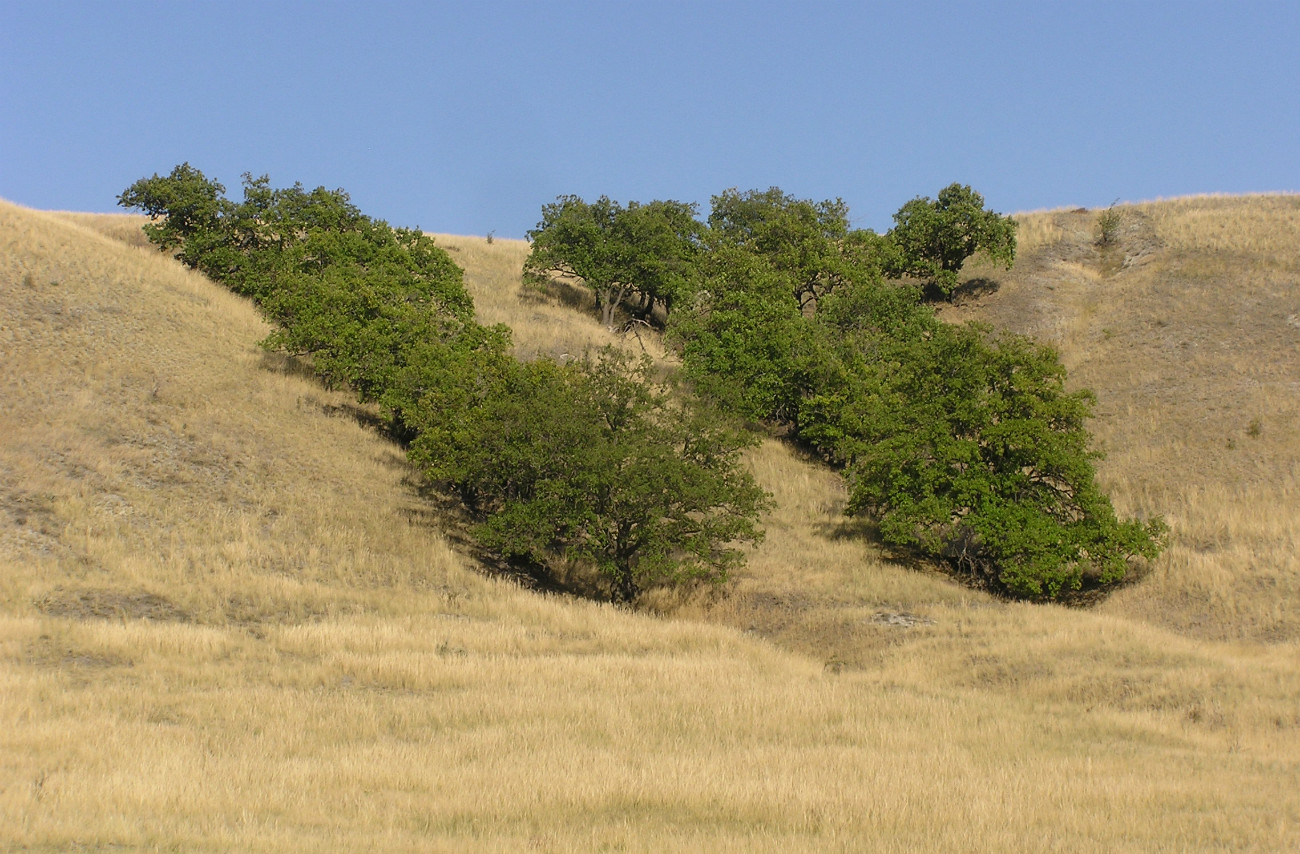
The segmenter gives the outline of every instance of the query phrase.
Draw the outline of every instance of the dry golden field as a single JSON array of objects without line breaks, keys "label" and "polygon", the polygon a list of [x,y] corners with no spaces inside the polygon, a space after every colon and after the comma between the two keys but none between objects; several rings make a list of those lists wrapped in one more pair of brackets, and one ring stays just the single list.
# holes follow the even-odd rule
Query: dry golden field
[{"label": "dry golden field", "polygon": [[[1199,198],[1127,207],[1116,249],[1094,247],[1096,211],[1026,214],[1020,259],[1013,271],[974,270],[992,280],[949,314],[1031,332],[1059,346],[1076,381],[1098,391],[1096,433],[1110,455],[1101,470],[1122,511],[1165,514],[1173,545],[1137,582],[1089,610],[1004,603],[883,555],[860,525],[842,519],[838,478],[770,440],[750,459],[777,503],[747,570],[724,590],[647,598],[639,612],[532,591],[488,573],[457,545],[454,527],[416,494],[400,451],[367,429],[365,414],[255,344],[268,331],[249,305],[143,245],[135,217],[43,213],[0,202],[0,850],[394,851],[918,851],[1282,851],[1300,846],[1300,197]],[[519,294],[522,242],[439,237],[466,272],[483,321],[511,324],[520,353],[572,354],[610,339],[575,294]],[[646,336],[622,341],[667,358]]]}]

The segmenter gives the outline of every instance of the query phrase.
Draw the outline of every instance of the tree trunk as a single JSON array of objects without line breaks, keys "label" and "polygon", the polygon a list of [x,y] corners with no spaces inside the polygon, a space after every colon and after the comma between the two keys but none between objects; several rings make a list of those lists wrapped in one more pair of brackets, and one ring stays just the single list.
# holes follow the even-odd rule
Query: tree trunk
[{"label": "tree trunk", "polygon": [[603,324],[608,328],[613,329],[615,311],[622,302],[629,289],[626,285],[610,285],[596,291],[598,305],[601,309]]},{"label": "tree trunk", "polygon": [[634,575],[630,566],[625,564],[618,567],[617,572],[613,579],[613,585],[611,593],[612,601],[625,604],[633,602],[639,592]]}]

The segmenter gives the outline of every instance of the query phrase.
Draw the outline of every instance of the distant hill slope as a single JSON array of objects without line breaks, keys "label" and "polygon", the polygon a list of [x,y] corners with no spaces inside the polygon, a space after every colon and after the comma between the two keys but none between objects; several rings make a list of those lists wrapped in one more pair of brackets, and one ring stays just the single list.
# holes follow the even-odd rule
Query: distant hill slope
[{"label": "distant hill slope", "polygon": [[[93,603],[61,602],[60,586],[89,585],[110,599],[168,600],[163,609],[205,624],[258,619],[260,614],[306,614],[318,609],[360,607],[366,589],[407,577],[415,554],[431,579],[460,575],[463,562],[438,535],[393,523],[414,510],[401,500],[404,469],[400,452],[380,446],[349,417],[349,397],[327,392],[297,375],[294,365],[255,346],[268,330],[251,305],[172,262],[139,240],[140,218],[51,214],[1,207],[5,241],[2,258],[5,367],[0,387],[5,404],[0,414],[0,551],[23,568],[2,579],[9,602],[39,602],[48,610],[97,609]],[[330,518],[340,512],[364,531],[327,565],[314,558],[343,523]],[[338,448],[328,459],[310,452],[323,445]],[[99,594],[66,593],[70,600]],[[368,506],[368,520],[352,515]]]},{"label": "distant hill slope", "polygon": [[[1291,850],[1300,846],[1300,636],[1295,483],[1268,471],[1297,459],[1280,428],[1294,411],[1272,396],[1291,361],[1261,361],[1242,405],[1274,401],[1236,429],[1201,481],[1152,424],[1184,423],[1160,382],[1196,384],[1196,367],[1135,336],[1132,359],[1096,344],[1127,334],[1118,324],[1070,321],[1091,295],[1130,318],[1159,270],[1217,268],[1213,248],[1161,255],[1199,208],[1148,215],[1162,244],[1108,277],[1062,255],[1090,253],[1085,214],[1031,214],[1021,265],[998,276],[999,291],[954,311],[1057,336],[1069,362],[1102,398],[1096,428],[1113,452],[1104,472],[1125,506],[1169,514],[1176,544],[1146,578],[1092,610],[1005,603],[880,553],[867,526],[842,519],[843,492],[836,475],[769,440],[750,461],[777,504],[747,571],[725,590],[648,601],[664,618],[525,589],[494,577],[458,544],[456,522],[419,494],[399,450],[367,427],[367,413],[309,379],[301,366],[255,346],[268,330],[251,306],[143,244],[138,217],[43,213],[0,202],[0,815],[0,848],[311,851],[538,850]],[[520,352],[558,355],[615,338],[581,313],[582,294],[520,294],[517,273],[527,248],[518,242],[440,237],[462,265],[484,321],[511,323]],[[1239,260],[1247,281],[1285,284],[1295,267],[1257,246]],[[1243,222],[1294,223],[1294,209],[1256,210],[1244,199]],[[622,344],[663,356],[656,341],[626,336]],[[1261,474],[1217,475],[1256,458]],[[1212,447],[1188,420],[1187,448]],[[1166,328],[1180,328],[1172,303],[1161,303]],[[1234,389],[1230,372],[1204,394]],[[1130,427],[1128,403],[1149,420]]]},{"label": "distant hill slope", "polygon": [[1199,197],[1116,207],[1122,218],[1113,243],[1099,246],[1098,211],[1066,210],[1022,215],[1020,254],[1011,272],[976,268],[971,275],[988,278],[969,299],[944,313],[950,321],[980,320],[1050,342],[1060,350],[1075,385],[1093,388],[1099,399],[1092,428],[1108,456],[1100,471],[1123,509],[1165,514],[1174,525],[1174,546],[1147,583],[1118,595],[1108,606],[1206,637],[1300,638],[1300,612],[1278,604],[1300,598],[1300,195]]},{"label": "distant hill slope", "polygon": [[1061,211],[1023,215],[1025,238],[1018,261],[1010,273],[989,272],[1001,287],[948,313],[950,320],[980,319],[1048,341],[1060,350],[1075,382],[1099,393],[1098,421],[1113,456],[1112,467],[1144,481],[1198,486],[1294,485],[1300,474],[1300,195],[1247,197],[1205,197],[1117,207],[1122,223],[1111,246],[1098,246],[1097,211]]}]

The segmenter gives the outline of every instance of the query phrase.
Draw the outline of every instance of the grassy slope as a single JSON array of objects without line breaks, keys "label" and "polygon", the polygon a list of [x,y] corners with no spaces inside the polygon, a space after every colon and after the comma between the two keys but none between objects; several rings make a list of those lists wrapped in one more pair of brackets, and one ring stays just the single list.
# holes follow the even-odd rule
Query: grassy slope
[{"label": "grassy slope", "polygon": [[1027,216],[1021,259],[1010,273],[987,271],[1002,287],[948,313],[951,320],[978,319],[1038,337],[1058,347],[1075,383],[1092,388],[1099,396],[1094,430],[1109,457],[1100,469],[1119,506],[1133,512],[1164,514],[1174,526],[1173,547],[1144,584],[1116,595],[1102,610],[1167,626],[1197,638],[1300,641],[1300,443],[1300,195],[1243,197],[1204,197],[1121,207],[1122,224],[1113,246],[1097,247],[1096,212],[1058,211]]},{"label": "grassy slope", "polygon": [[[1029,250],[982,306],[961,309],[1057,337],[1072,367],[1101,394],[1098,429],[1112,451],[1106,472],[1125,507],[1169,513],[1179,539],[1148,579],[1091,612],[1004,604],[886,560],[837,515],[843,498],[835,477],[768,443],[752,463],[780,504],[749,570],[725,595],[657,604],[678,614],[666,620],[533,593],[485,577],[440,531],[440,520],[411,493],[399,454],[360,425],[347,404],[254,347],[266,329],[246,304],[139,245],[131,218],[40,213],[0,204],[0,715],[0,842],[5,848],[148,847],[279,850],[581,849],[1084,850],[1286,849],[1300,844],[1300,645],[1293,621],[1297,580],[1293,441],[1283,431],[1296,405],[1270,386],[1256,394],[1260,436],[1240,435],[1223,471],[1183,481],[1187,452],[1155,442],[1181,410],[1151,403],[1205,366],[1173,358],[1167,376],[1127,350],[1101,350],[1073,308],[1101,290],[1124,323],[1138,323],[1123,301],[1151,291],[1139,276],[1172,266],[1161,254],[1095,280]],[[515,325],[520,351],[562,354],[609,338],[596,324],[543,299],[517,296],[520,243],[443,237],[467,272],[484,320]],[[1295,282],[1291,257],[1257,246],[1258,282]],[[1286,382],[1295,350],[1240,364]],[[1238,215],[1295,229],[1295,208],[1259,212],[1248,201]],[[1185,299],[1161,304],[1165,328],[1176,328]],[[1127,335],[1116,317],[1096,329],[1108,344]],[[1172,230],[1196,211],[1148,215]],[[1218,263],[1194,247],[1181,256],[1194,269]],[[1059,246],[1049,215],[1039,215],[1044,247]],[[1055,292],[1033,287],[1038,262],[1056,281]]]}]

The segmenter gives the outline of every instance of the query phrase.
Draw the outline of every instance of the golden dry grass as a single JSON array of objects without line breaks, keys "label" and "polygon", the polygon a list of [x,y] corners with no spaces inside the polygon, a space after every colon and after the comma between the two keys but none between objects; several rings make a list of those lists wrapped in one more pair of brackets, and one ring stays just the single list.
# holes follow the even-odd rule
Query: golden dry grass
[{"label": "golden dry grass", "polygon": [[665,358],[664,349],[653,333],[638,326],[625,333],[615,333],[601,325],[592,294],[582,287],[556,282],[547,293],[522,287],[519,274],[530,247],[526,241],[459,236],[435,235],[436,240],[466,272],[466,286],[473,298],[479,321],[488,325],[505,324],[513,330],[516,355],[524,360],[540,356],[564,361],[613,343],[637,353],[644,352],[657,360]]},{"label": "golden dry grass", "polygon": [[[0,846],[6,849],[359,850],[944,850],[1292,850],[1300,846],[1300,648],[1294,628],[1296,539],[1294,482],[1266,473],[1215,480],[1238,456],[1192,479],[1151,430],[1174,417],[1127,386],[1157,369],[1125,350],[1066,352],[1103,396],[1098,426],[1113,455],[1105,471],[1124,507],[1169,513],[1177,539],[1146,580],[1092,611],[1007,604],[889,560],[839,514],[844,494],[836,477],[769,441],[752,456],[753,469],[777,500],[767,540],[729,590],[650,601],[665,617],[530,592],[487,576],[442,533],[442,521],[412,493],[399,453],[363,426],[364,415],[254,346],[266,330],[248,305],[150,250],[116,240],[128,218],[48,214],[0,203],[0,765]],[[603,341],[608,333],[552,303],[517,295],[522,245],[448,237],[487,322],[511,322],[521,352],[559,354]],[[1093,341],[1097,320],[1078,320],[1087,298],[1057,283],[1067,343]],[[1295,463],[1295,447],[1267,419],[1246,449],[1268,464]],[[1076,287],[1111,287],[1126,300],[1147,292],[1133,265]],[[1012,297],[1025,265],[1060,283],[1066,275],[1025,255],[991,300]],[[1283,420],[1292,411],[1267,388],[1243,400],[1275,403],[1262,417]],[[1183,621],[1206,596],[1205,622],[1242,619],[1246,629]]]},{"label": "golden dry grass", "polygon": [[1293,604],[1300,595],[1300,256],[1300,195],[1199,197],[1115,207],[1124,217],[1114,247],[1095,246],[1097,211],[1050,211],[1021,217],[1029,233],[1055,236],[1032,245],[1009,273],[987,272],[1001,283],[997,292],[948,311],[950,319],[980,319],[1043,338],[1059,349],[1075,384],[1091,388],[1099,395],[1094,431],[1108,456],[1100,471],[1121,510],[1166,516],[1173,526],[1172,546],[1143,584],[1122,592],[1104,606],[1106,611],[1140,617],[1199,637],[1293,642],[1300,638],[1300,614]]}]

